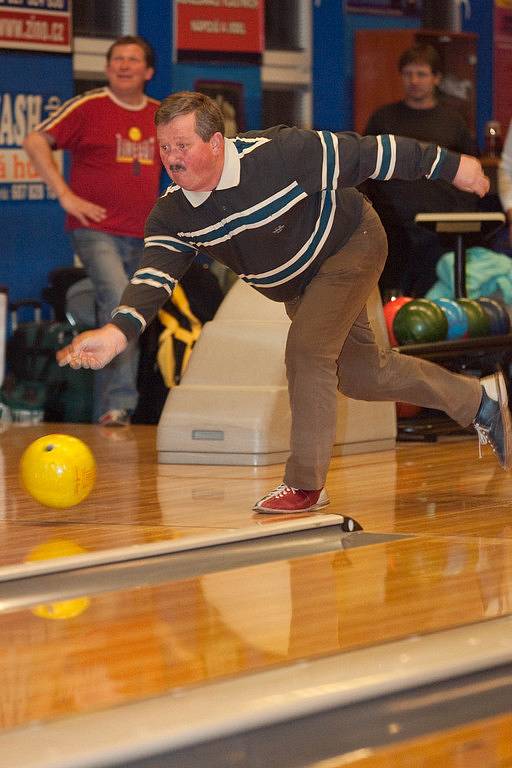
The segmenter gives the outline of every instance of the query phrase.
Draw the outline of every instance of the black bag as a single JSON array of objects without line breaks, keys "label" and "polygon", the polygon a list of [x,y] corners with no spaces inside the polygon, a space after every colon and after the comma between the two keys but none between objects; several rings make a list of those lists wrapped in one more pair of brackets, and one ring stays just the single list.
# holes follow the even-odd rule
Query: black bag
[{"label": "black bag", "polygon": [[42,298],[52,307],[54,319],[58,321],[65,321],[67,308],[66,303],[69,289],[76,283],[88,277],[84,267],[71,267],[63,267],[57,268],[49,272],[48,277],[48,286],[42,290]]},{"label": "black bag", "polygon": [[[163,312],[174,318],[178,330],[183,330],[185,334],[172,333],[174,377],[174,384],[179,384],[184,365],[190,351],[190,342],[183,341],[181,337],[190,334],[192,327],[189,310],[193,313],[194,319],[203,324],[213,318],[224,296],[217,279],[207,267],[194,262],[180,281],[188,306],[186,313],[177,300],[179,292],[175,292],[162,308]],[[159,366],[158,358],[162,334],[166,330],[162,319],[163,313],[159,314],[146,329],[140,338],[140,354],[138,378],[139,397],[137,407],[132,417],[132,423],[154,424],[158,422],[169,391]]]},{"label": "black bag", "polygon": [[1,394],[2,400],[10,409],[14,420],[61,422],[92,422],[93,390],[93,372],[88,369],[73,370],[69,366],[59,367],[55,356],[57,350],[68,344],[82,329],[68,322],[46,321],[37,320],[17,325],[17,313],[23,307],[30,306],[40,312],[39,301],[27,300],[10,305],[14,330],[6,345],[6,355],[7,371]]}]

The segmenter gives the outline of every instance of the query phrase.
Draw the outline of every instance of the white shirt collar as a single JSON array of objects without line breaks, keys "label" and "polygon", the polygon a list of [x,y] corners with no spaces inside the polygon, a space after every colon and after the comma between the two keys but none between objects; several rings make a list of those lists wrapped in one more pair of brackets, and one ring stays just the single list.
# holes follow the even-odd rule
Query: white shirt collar
[{"label": "white shirt collar", "polygon": [[139,111],[145,108],[147,104],[147,96],[144,94],[141,95],[141,100],[139,104],[135,105],[127,103],[123,101],[119,98],[111,91],[109,87],[105,86],[105,90],[112,101],[123,108],[130,111]]},{"label": "white shirt collar", "polygon": [[[223,170],[219,181],[216,187],[217,190],[227,189],[238,186],[240,179],[240,159],[238,153],[232,140],[225,137],[224,142],[225,150]],[[198,207],[211,195],[211,191],[190,191],[183,189],[182,190],[187,199],[194,207]]]}]

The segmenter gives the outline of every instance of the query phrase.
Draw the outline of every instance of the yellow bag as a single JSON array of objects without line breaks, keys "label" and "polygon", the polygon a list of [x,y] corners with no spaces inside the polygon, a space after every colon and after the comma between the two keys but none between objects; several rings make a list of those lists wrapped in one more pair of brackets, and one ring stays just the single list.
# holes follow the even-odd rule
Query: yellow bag
[{"label": "yellow bag", "polygon": [[[179,319],[165,309],[159,310],[158,317],[164,328],[159,337],[159,344],[157,356],[157,361],[166,386],[170,388],[178,382],[188,363],[194,345],[201,332],[202,323],[191,311],[187,297],[182,287],[178,283],[175,287],[170,301],[182,316],[186,319],[187,327],[180,323]],[[184,346],[182,361],[178,371],[175,350],[175,341],[181,342]]]}]

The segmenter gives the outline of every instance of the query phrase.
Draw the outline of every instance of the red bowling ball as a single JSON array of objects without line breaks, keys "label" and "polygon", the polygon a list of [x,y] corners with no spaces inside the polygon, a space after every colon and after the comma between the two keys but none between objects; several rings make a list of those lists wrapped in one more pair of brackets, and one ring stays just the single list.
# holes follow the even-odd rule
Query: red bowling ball
[{"label": "red bowling ball", "polygon": [[405,304],[413,300],[412,297],[400,296],[389,301],[384,305],[383,309],[389,338],[391,346],[397,346],[398,342],[393,330],[393,321],[399,309]]}]

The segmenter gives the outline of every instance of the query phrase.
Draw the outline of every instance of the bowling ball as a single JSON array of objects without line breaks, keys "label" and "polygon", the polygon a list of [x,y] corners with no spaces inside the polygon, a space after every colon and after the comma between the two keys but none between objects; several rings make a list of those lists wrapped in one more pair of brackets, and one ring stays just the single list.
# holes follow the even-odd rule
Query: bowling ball
[{"label": "bowling ball", "polygon": [[25,558],[25,562],[35,562],[84,554],[87,550],[72,539],[62,539],[58,538],[41,542],[31,549]]},{"label": "bowling ball", "polygon": [[85,596],[63,601],[37,605],[30,610],[34,615],[44,619],[59,620],[73,619],[85,612],[89,607],[91,602],[89,597]]},{"label": "bowling ball", "polygon": [[477,300],[484,310],[487,315],[489,322],[489,333],[492,335],[500,335],[507,334],[510,329],[510,319],[507,310],[496,300],[486,297],[480,297]]},{"label": "bowling ball", "polygon": [[475,299],[462,298],[456,301],[463,309],[468,317],[468,336],[471,338],[488,336],[490,331],[489,324],[489,319],[482,305]]},{"label": "bowling ball", "polygon": [[400,296],[389,301],[384,305],[383,310],[387,328],[389,340],[392,346],[397,346],[398,342],[393,331],[393,322],[396,314],[402,306],[412,300],[412,297],[408,297]]},{"label": "bowling ball", "polygon": [[399,343],[403,345],[414,343],[434,342],[444,340],[448,331],[448,321],[442,309],[434,302],[424,299],[413,299],[401,307],[394,318],[393,331]]},{"label": "bowling ball", "polygon": [[397,418],[413,418],[421,413],[423,409],[419,406],[410,403],[404,402],[396,402],[396,410]]},{"label": "bowling ball", "polygon": [[51,434],[34,440],[25,450],[20,460],[20,475],[21,483],[31,496],[42,504],[54,508],[67,508],[77,505],[87,497],[94,487],[96,472],[96,463],[92,452],[84,442],[72,436],[57,434]]},{"label": "bowling ball", "polygon": [[511,331],[511,322],[510,313],[509,309],[507,305],[498,301],[497,302],[501,309],[503,314],[502,315],[503,328],[502,333],[505,334],[509,334]]},{"label": "bowling ball", "polygon": [[460,339],[467,335],[469,325],[467,316],[463,309],[455,300],[448,298],[440,298],[432,300],[442,309],[447,319],[448,325],[448,330],[446,338],[449,340]]}]

